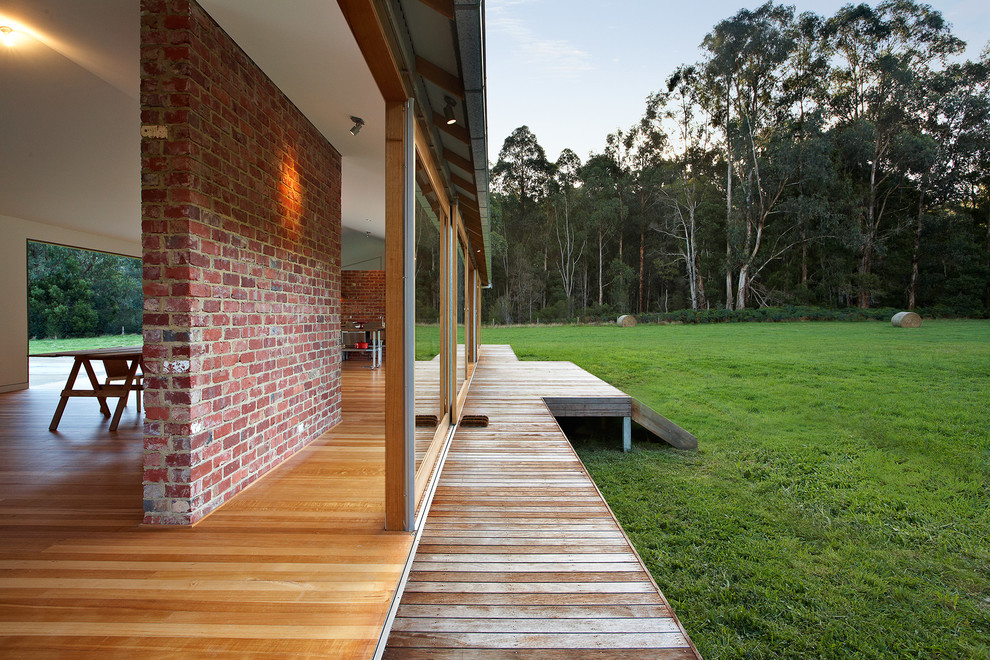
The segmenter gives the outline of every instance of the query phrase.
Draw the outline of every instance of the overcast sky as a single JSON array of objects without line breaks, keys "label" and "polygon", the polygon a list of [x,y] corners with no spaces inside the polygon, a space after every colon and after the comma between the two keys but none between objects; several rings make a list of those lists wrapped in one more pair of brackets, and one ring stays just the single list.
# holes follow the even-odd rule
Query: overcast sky
[{"label": "overcast sky", "polygon": [[[589,153],[603,151],[606,135],[618,128],[628,129],[642,117],[647,95],[660,89],[671,72],[681,63],[693,63],[700,58],[699,44],[715,23],[736,13],[741,7],[754,8],[763,3],[725,0],[627,0],[618,4],[596,0],[486,0],[489,156],[493,164],[505,138],[517,127],[528,124],[552,161],[568,146],[585,161]],[[990,0],[937,0],[931,3],[952,25],[954,34],[968,43],[966,56],[975,59],[990,38]],[[812,11],[828,17],[847,2],[842,0],[806,0],[794,2],[798,12]]]}]

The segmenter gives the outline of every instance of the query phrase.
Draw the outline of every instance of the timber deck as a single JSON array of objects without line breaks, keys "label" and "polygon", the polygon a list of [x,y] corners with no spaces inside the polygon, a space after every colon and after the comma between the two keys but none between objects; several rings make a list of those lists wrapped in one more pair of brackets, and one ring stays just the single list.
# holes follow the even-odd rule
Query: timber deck
[{"label": "timber deck", "polygon": [[385,658],[699,658],[692,643],[555,421],[542,397],[615,400],[602,403],[629,407],[628,396],[567,362],[519,362],[508,346],[484,346],[463,414],[488,414],[488,428],[459,428],[454,435],[389,638]]},{"label": "timber deck", "polygon": [[384,372],[347,364],[342,379],[344,421],[191,529],[141,527],[142,424],[131,403],[116,433],[109,433],[94,400],[72,400],[57,434],[47,429],[62,383],[0,395],[0,657],[45,657],[278,657],[371,658],[413,544],[411,534],[384,532]]},{"label": "timber deck", "polygon": [[[418,417],[430,417],[438,421],[444,417],[441,395],[441,368],[440,355],[430,360],[417,360],[414,364],[414,414]],[[415,468],[418,470],[434,439],[437,431],[437,424],[415,424]],[[460,343],[457,347],[457,365],[463,365],[465,360],[465,346]],[[465,378],[465,372],[462,366],[457,369],[457,381],[456,390],[460,391]],[[475,365],[470,365],[469,369],[472,374]]]}]

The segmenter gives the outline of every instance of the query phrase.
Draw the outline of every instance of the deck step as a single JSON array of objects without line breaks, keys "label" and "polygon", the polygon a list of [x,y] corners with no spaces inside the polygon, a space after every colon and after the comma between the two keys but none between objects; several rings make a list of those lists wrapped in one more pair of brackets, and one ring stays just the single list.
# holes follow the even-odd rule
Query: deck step
[{"label": "deck step", "polygon": [[696,449],[698,445],[698,439],[692,434],[633,397],[632,402],[632,420],[636,422],[664,441],[678,449]]}]

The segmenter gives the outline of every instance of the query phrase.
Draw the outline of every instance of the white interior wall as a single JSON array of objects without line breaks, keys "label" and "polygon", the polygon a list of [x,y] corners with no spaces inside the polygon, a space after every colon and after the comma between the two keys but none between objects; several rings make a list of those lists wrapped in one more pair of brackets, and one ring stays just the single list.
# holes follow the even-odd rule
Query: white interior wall
[{"label": "white interior wall", "polygon": [[341,242],[341,261],[343,270],[385,270],[385,243],[383,239],[344,227],[342,231]]},{"label": "white interior wall", "polygon": [[0,299],[2,306],[0,313],[0,393],[27,388],[29,383],[28,371],[27,274],[27,244],[29,240],[40,241],[137,257],[141,258],[141,246],[139,241],[133,242],[31,221],[0,215]]}]

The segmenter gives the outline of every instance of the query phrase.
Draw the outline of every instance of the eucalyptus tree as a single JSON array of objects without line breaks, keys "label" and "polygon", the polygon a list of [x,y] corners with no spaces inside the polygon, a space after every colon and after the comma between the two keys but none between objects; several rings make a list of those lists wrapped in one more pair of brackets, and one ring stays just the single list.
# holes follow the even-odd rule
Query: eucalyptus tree
[{"label": "eucalyptus tree", "polygon": [[[970,163],[964,185],[968,192],[968,203],[976,216],[977,228],[982,222],[983,228],[983,243],[984,257],[983,262],[985,269],[983,304],[990,309],[990,124],[984,123],[978,131],[974,131],[975,138],[975,148],[970,151]],[[984,100],[990,94],[986,82],[990,72],[990,42],[988,42],[982,52],[978,65],[982,70],[982,92]]]},{"label": "eucalyptus tree", "polygon": [[554,231],[559,250],[557,265],[567,305],[569,318],[574,316],[573,294],[576,281],[576,271],[586,247],[586,238],[572,218],[572,208],[571,197],[578,182],[581,163],[576,153],[569,149],[564,149],[555,164],[555,175],[553,181],[555,197],[561,201],[562,215],[558,205],[554,205]]},{"label": "eucalyptus tree", "polygon": [[[762,252],[767,226],[794,173],[772,162],[773,149],[781,147],[787,138],[780,133],[778,110],[784,97],[782,86],[784,66],[795,46],[793,27],[794,9],[769,2],[753,10],[742,9],[733,17],[717,24],[702,44],[710,52],[706,65],[709,79],[725,78],[726,98],[726,154],[729,171],[727,185],[727,257],[738,269],[735,296],[735,309],[745,309],[751,290],[751,280],[767,262]],[[731,215],[732,205],[731,186],[733,168],[740,187],[740,211],[737,222]]]},{"label": "eucalyptus tree", "polygon": [[589,207],[589,220],[596,234],[597,244],[597,301],[599,305],[604,304],[605,270],[604,258],[606,241],[613,232],[621,229],[621,222],[623,215],[623,206],[618,193],[618,182],[623,175],[615,159],[606,154],[593,154],[580,169],[580,176]]},{"label": "eucalyptus tree", "polygon": [[782,84],[782,98],[779,107],[779,122],[788,125],[795,141],[799,147],[795,192],[785,201],[786,211],[794,215],[800,228],[800,262],[798,279],[800,287],[806,290],[808,286],[809,256],[809,244],[812,239],[813,223],[816,218],[827,214],[823,212],[829,203],[823,198],[824,186],[820,185],[830,174],[824,131],[827,107],[828,43],[823,34],[824,18],[812,12],[803,12],[795,18],[791,28],[794,47],[785,63]]},{"label": "eucalyptus tree", "polygon": [[630,310],[630,284],[635,276],[633,269],[626,263],[625,254],[626,232],[631,229],[639,229],[635,232],[645,239],[645,230],[642,225],[642,214],[637,214],[635,206],[639,190],[637,186],[645,181],[636,165],[637,154],[635,148],[636,132],[635,127],[627,131],[620,129],[606,136],[605,155],[613,160],[616,164],[614,181],[615,193],[618,203],[616,222],[617,253],[610,262],[607,270],[611,301],[622,312]]},{"label": "eucalyptus tree", "polygon": [[528,126],[524,125],[514,130],[505,140],[499,154],[499,159],[492,171],[494,187],[497,192],[513,197],[525,204],[531,204],[543,197],[547,192],[547,182],[551,167],[544,150]]},{"label": "eucalyptus tree", "polygon": [[660,188],[661,197],[668,212],[662,221],[651,225],[655,231],[673,240],[676,246],[676,254],[684,266],[692,310],[707,307],[699,250],[698,212],[707,186],[705,164],[711,161],[711,125],[697,99],[697,72],[695,67],[682,65],[667,79],[667,91],[653,94],[648,98],[646,112],[641,122],[643,130],[659,131],[658,124],[666,123],[672,128],[668,151],[671,158],[664,169],[668,172],[667,184]]},{"label": "eucalyptus tree", "polygon": [[918,77],[911,99],[911,110],[920,120],[920,135],[911,141],[911,152],[908,164],[913,176],[917,199],[911,274],[908,290],[908,309],[914,309],[917,302],[921,248],[925,224],[931,209],[964,200],[968,189],[968,182],[980,176],[979,153],[987,148],[987,140],[990,135],[990,73],[986,62],[953,63],[942,70],[928,72]]},{"label": "eucalyptus tree", "polygon": [[878,281],[873,272],[875,258],[885,247],[886,240],[903,225],[906,209],[898,203],[909,180],[908,162],[912,157],[912,137],[920,131],[920,118],[911,111],[911,97],[918,92],[918,81],[930,71],[943,65],[947,56],[960,52],[965,45],[953,35],[940,13],[929,6],[909,0],[886,0],[873,8],[865,4],[844,6],[825,24],[830,46],[836,60],[831,81],[832,110],[837,119],[840,140],[844,142],[848,169],[857,182],[860,197],[853,224],[857,262],[858,306],[868,308]]},{"label": "eucalyptus tree", "polygon": [[[607,135],[604,155],[612,160],[615,164],[613,183],[616,197],[619,203],[616,221],[616,227],[621,229],[629,215],[629,206],[631,174],[633,169],[632,158],[632,136],[627,132],[617,128],[616,131]],[[618,231],[618,256],[621,261],[623,257],[623,233]]]},{"label": "eucalyptus tree", "polygon": [[519,312],[525,307],[531,315],[534,304],[542,299],[546,276],[533,274],[534,264],[533,255],[545,247],[540,233],[533,229],[545,225],[545,215],[541,206],[548,196],[553,167],[536,137],[526,125],[514,130],[505,140],[499,154],[499,159],[492,171],[493,191],[502,196],[503,225],[506,236],[521,237],[519,241],[507,246],[503,264],[506,276],[506,296]]},{"label": "eucalyptus tree", "polygon": [[638,283],[636,299],[636,309],[638,313],[644,312],[647,306],[645,286],[647,278],[646,268],[647,258],[647,229],[656,226],[659,218],[664,186],[666,182],[666,153],[668,138],[660,117],[647,114],[624,136],[630,165],[628,174],[629,192],[631,197],[629,218],[639,238]]},{"label": "eucalyptus tree", "polygon": [[713,127],[722,129],[725,165],[725,230],[726,238],[724,271],[725,275],[725,309],[733,309],[734,259],[732,232],[734,224],[733,208],[734,204],[733,181],[734,94],[739,92],[733,82],[741,69],[743,56],[740,45],[746,41],[742,28],[737,22],[727,20],[719,23],[703,40],[702,46],[706,51],[706,58],[701,66],[702,79],[697,87],[699,98],[711,117]]}]

